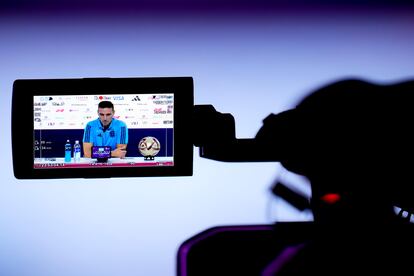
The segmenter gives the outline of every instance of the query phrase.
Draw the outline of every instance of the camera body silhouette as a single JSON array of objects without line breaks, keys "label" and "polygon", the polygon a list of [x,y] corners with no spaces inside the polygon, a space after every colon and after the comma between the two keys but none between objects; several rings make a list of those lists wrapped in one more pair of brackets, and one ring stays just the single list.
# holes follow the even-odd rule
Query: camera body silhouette
[{"label": "camera body silhouette", "polygon": [[[179,251],[178,275],[206,275],[197,269],[203,267],[217,268],[216,264],[221,263],[221,268],[214,270],[214,275],[233,275],[252,270],[246,275],[298,275],[305,274],[332,275],[362,272],[367,273],[388,272],[399,276],[410,269],[410,250],[414,244],[409,240],[414,228],[410,222],[414,206],[412,173],[414,150],[414,135],[411,129],[414,120],[414,81],[410,80],[391,84],[380,84],[358,79],[346,79],[322,87],[303,99],[295,108],[276,114],[271,114],[263,120],[263,125],[253,139],[236,139],[234,119],[231,115],[218,112],[211,106],[195,106],[195,117],[202,127],[196,130],[194,144],[200,148],[200,156],[224,162],[255,162],[270,161],[279,162],[288,170],[307,177],[311,184],[312,196],[307,200],[314,216],[314,222],[277,223],[266,230],[260,226],[252,226],[244,229],[230,226],[213,228],[183,243]],[[279,193],[295,205],[294,197],[286,193]],[[220,144],[213,140],[214,133],[220,133]],[[263,147],[267,151],[250,151],[245,149]],[[239,266],[234,265],[236,260],[243,260]],[[397,215],[395,207],[401,210]]]}]

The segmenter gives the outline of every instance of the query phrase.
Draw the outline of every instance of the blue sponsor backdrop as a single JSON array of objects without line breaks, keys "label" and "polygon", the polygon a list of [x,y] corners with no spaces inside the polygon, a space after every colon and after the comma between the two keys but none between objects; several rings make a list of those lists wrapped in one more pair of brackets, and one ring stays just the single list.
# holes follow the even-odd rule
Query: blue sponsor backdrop
[{"label": "blue sponsor backdrop", "polygon": [[[72,146],[77,139],[82,145],[83,130],[75,129],[77,130],[67,129],[65,130],[36,130],[34,133],[34,138],[35,142],[34,146],[36,158],[41,158],[64,157],[65,145],[68,138]],[[173,129],[169,128],[163,129],[129,129],[128,131],[129,139],[127,149],[127,156],[133,157],[137,156],[142,157],[138,149],[139,142],[143,137],[150,136],[155,137],[160,143],[161,147],[157,156],[163,157],[168,156],[173,156]],[[82,157],[83,155],[83,149],[82,151]]]}]

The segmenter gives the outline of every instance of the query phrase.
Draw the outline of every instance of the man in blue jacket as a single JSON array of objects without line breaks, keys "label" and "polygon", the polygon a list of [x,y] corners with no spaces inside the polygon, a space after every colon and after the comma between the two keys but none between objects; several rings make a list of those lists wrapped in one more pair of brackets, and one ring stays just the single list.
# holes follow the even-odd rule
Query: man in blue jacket
[{"label": "man in blue jacket", "polygon": [[128,130],[126,125],[123,121],[113,118],[115,112],[113,103],[109,101],[101,101],[98,105],[98,118],[92,121],[88,122],[84,130],[83,143],[84,157],[90,158],[93,145],[94,146],[111,146],[111,157],[121,158],[125,158],[128,139]]}]

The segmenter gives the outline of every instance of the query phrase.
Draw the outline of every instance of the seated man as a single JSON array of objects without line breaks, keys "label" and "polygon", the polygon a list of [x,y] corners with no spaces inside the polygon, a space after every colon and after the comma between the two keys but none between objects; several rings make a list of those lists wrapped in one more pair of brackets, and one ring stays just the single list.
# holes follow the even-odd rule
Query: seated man
[{"label": "seated man", "polygon": [[111,157],[125,158],[126,154],[126,149],[128,141],[128,130],[126,125],[123,121],[113,118],[115,112],[113,103],[109,101],[101,101],[98,105],[98,118],[92,121],[88,122],[84,130],[83,143],[84,156],[90,158],[91,158],[91,151],[93,146],[111,146]]}]

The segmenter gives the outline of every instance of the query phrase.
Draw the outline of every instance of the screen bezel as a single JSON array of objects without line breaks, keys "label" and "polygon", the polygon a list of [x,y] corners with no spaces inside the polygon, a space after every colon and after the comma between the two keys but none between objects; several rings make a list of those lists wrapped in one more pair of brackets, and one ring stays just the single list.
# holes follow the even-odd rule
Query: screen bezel
[{"label": "screen bezel", "polygon": [[[191,176],[193,172],[193,148],[191,128],[193,107],[194,106],[193,81],[192,77],[140,77],[136,78],[96,78],[62,79],[19,79],[14,81],[13,85],[12,108],[12,148],[14,176],[18,179],[41,179],[64,178],[92,178],[162,176]],[[163,94],[174,93],[174,166],[157,167],[120,167],[107,169],[97,168],[86,168],[34,169],[33,146],[34,112],[33,112],[34,96],[65,95],[135,94]]]}]

